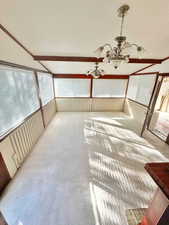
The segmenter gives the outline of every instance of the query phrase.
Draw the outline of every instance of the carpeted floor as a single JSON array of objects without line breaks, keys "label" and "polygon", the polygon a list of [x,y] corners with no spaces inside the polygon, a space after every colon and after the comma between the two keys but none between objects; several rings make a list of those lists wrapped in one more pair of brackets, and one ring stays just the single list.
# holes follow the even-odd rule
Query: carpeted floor
[{"label": "carpeted floor", "polygon": [[166,161],[169,159],[169,153],[165,149],[157,150],[154,146],[144,139],[138,136],[132,129],[136,130],[136,124],[128,117],[122,113],[58,113],[24,164],[6,190],[0,202],[0,207],[10,225],[106,225],[127,225],[126,209],[146,208],[156,188],[156,186],[144,169],[145,162]]}]

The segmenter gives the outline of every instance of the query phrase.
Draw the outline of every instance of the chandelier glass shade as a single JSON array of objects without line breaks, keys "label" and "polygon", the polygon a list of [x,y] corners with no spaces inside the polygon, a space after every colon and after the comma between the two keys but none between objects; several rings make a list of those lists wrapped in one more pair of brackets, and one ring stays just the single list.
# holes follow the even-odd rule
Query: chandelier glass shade
[{"label": "chandelier glass shade", "polygon": [[94,52],[96,53],[98,58],[100,58],[103,54],[104,59],[103,60],[104,63],[111,63],[113,64],[115,69],[116,69],[123,63],[128,63],[130,59],[130,54],[125,54],[126,51],[132,48],[136,50],[138,57],[140,58],[142,53],[144,52],[144,48],[136,44],[131,43],[126,41],[127,40],[126,36],[123,36],[123,31],[124,19],[130,7],[127,5],[122,5],[118,10],[118,16],[121,17],[121,25],[119,37],[118,35],[115,39],[115,40],[117,44],[115,47],[112,47],[112,45],[107,43],[102,46],[101,46]]},{"label": "chandelier glass shade", "polygon": [[104,70],[100,69],[99,68],[99,64],[97,61],[95,64],[95,69],[93,70],[88,71],[87,74],[87,75],[91,75],[93,78],[97,78],[95,79],[102,77],[100,76],[104,76]]}]

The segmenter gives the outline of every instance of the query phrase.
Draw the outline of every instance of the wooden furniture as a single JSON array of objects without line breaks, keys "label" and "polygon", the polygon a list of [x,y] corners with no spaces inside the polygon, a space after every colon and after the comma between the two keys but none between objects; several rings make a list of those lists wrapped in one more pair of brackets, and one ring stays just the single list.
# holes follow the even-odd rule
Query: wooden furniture
[{"label": "wooden furniture", "polygon": [[142,220],[141,225],[169,225],[169,163],[150,163],[146,164],[145,168],[150,175],[156,183],[158,186],[158,188],[151,203],[150,203],[149,207],[146,211],[146,213]]},{"label": "wooden furniture", "polygon": [[0,154],[0,192],[2,191],[9,182],[10,180],[10,176],[7,169],[1,153]]}]

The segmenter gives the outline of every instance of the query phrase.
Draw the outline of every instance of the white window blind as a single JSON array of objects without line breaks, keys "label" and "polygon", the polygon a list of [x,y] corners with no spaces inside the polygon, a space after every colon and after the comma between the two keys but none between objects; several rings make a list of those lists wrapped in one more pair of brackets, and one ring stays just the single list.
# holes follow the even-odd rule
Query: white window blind
[{"label": "white window blind", "polygon": [[93,82],[93,97],[125,97],[125,93],[127,84],[127,79],[94,79]]},{"label": "white window blind", "polygon": [[55,89],[56,97],[89,97],[90,95],[90,79],[55,79]]},{"label": "white window blind", "polygon": [[16,69],[4,66],[0,66],[0,135],[4,134],[4,133],[15,126],[29,115],[35,111],[39,108],[39,103],[37,93],[35,77],[33,72]]},{"label": "white window blind", "polygon": [[129,98],[143,104],[148,106],[152,93],[155,83],[156,78],[156,74],[152,75],[147,75],[149,74],[145,75],[130,76],[128,89],[127,96]]},{"label": "white window blind", "polygon": [[53,81],[52,75],[51,75],[47,73],[38,73],[38,78],[40,93],[41,98],[42,102],[42,104],[43,106],[47,104],[47,103],[53,99],[54,99]]}]

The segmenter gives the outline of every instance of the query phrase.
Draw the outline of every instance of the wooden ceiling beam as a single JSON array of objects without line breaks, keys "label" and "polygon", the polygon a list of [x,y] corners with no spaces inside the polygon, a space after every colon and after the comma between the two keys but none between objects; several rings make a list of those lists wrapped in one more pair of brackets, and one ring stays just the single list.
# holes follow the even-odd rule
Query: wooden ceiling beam
[{"label": "wooden ceiling beam", "polygon": [[[18,46],[19,46],[33,58],[34,57],[31,51],[28,50],[19,40],[15,38],[15,36],[8,31],[1,23],[0,25],[0,30],[2,30],[5,34],[6,32],[6,36],[7,34],[12,40],[18,44]],[[38,60],[37,61],[47,72],[52,73],[43,63]]]},{"label": "wooden ceiling beam", "polygon": [[[85,74],[54,74],[54,76],[53,74],[54,78],[63,79],[69,78],[74,79],[90,79],[94,78],[90,75],[88,76]],[[105,74],[105,75],[99,78],[100,79],[128,79],[129,77],[129,75],[120,75],[116,74],[112,75],[113,74],[108,75],[110,74]]]},{"label": "wooden ceiling beam", "polygon": [[[41,61],[57,61],[74,62],[103,62],[103,58],[91,57],[74,56],[51,56],[39,55],[35,55],[33,56],[34,60]],[[148,58],[142,59],[134,58],[130,58],[129,63],[146,64],[159,64],[163,61],[160,59],[146,59]]]}]

